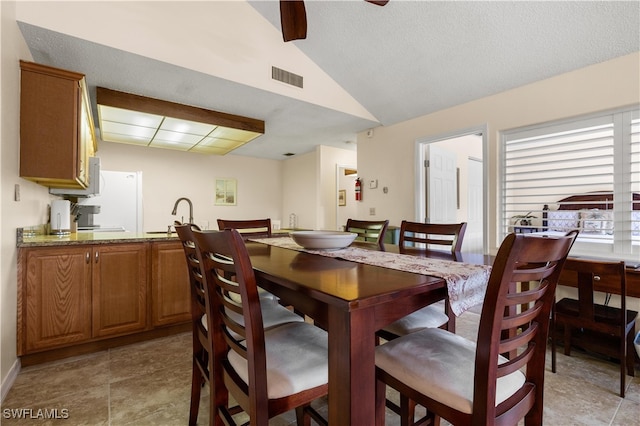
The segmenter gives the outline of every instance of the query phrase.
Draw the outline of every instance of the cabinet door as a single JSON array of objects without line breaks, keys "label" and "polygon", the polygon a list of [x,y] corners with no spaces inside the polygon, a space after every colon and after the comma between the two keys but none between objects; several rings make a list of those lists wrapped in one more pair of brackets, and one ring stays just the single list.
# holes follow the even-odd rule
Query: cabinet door
[{"label": "cabinet door", "polygon": [[174,324],[190,320],[190,291],[187,266],[181,242],[153,242],[152,247],[152,297],[153,301],[152,308],[152,320],[154,326]]},{"label": "cabinet door", "polygon": [[91,293],[90,280],[91,276],[90,251],[88,247],[60,247],[56,248],[47,248],[27,249],[25,267],[26,294],[23,314],[25,342],[25,352],[31,352],[81,342],[91,338]]},{"label": "cabinet door", "polygon": [[148,244],[114,244],[94,246],[92,257],[93,315],[93,337],[109,336],[144,330],[147,325],[147,262]]},{"label": "cabinet door", "polygon": [[84,188],[85,182],[80,181],[79,122],[82,105],[81,81],[84,75],[37,64],[21,61],[20,148],[20,176],[47,186],[78,188]]}]

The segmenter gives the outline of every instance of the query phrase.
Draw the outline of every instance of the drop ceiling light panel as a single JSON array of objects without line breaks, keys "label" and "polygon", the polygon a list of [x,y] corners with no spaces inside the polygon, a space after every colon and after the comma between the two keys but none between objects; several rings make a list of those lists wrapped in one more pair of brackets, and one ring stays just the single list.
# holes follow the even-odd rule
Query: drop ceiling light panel
[{"label": "drop ceiling light panel", "polygon": [[259,120],[194,107],[115,91],[98,87],[97,92],[98,116],[102,140],[112,142],[217,155],[223,155],[251,141],[264,133],[264,122]]}]

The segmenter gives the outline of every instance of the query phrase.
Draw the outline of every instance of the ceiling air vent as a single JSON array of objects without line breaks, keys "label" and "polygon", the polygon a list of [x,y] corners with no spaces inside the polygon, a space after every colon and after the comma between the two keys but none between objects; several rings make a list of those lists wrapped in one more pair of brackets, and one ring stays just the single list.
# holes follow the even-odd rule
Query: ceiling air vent
[{"label": "ceiling air vent", "polygon": [[272,79],[280,81],[284,83],[298,87],[303,89],[303,77],[285,70],[272,66]]}]

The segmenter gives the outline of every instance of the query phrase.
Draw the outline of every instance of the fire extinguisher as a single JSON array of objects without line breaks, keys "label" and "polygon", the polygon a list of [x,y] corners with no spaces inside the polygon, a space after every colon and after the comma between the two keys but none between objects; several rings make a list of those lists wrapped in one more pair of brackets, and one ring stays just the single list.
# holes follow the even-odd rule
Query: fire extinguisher
[{"label": "fire extinguisher", "polygon": [[362,199],[362,194],[361,189],[362,187],[360,178],[356,178],[355,185],[355,200],[357,201],[361,201]]}]

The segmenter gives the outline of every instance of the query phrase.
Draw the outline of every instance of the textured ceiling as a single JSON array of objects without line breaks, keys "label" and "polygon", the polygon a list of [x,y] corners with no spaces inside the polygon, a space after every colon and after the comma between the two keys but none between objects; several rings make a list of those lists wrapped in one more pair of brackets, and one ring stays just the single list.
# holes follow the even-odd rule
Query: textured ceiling
[{"label": "textured ceiling", "polygon": [[[640,2],[582,1],[505,2],[489,1],[391,1],[382,8],[363,1],[307,1],[308,39],[285,43],[281,39],[278,3],[273,1],[231,2],[70,2],[76,10],[84,8],[96,33],[64,21],[53,12],[68,7],[68,2],[29,2],[19,6],[17,14],[19,26],[35,61],[85,73],[95,108],[95,86],[99,86],[265,120],[266,134],[232,153],[281,160],[286,152],[302,154],[321,144],[353,150],[356,133],[380,125],[390,125],[640,50]],[[271,86],[267,74],[273,64],[305,76],[305,89]],[[149,37],[155,30],[144,18],[152,13],[156,21],[167,20],[147,48],[134,42]],[[123,21],[116,27],[106,13],[120,13]]]}]

